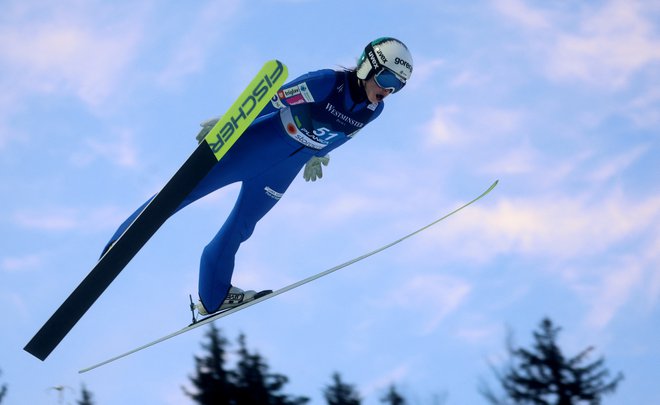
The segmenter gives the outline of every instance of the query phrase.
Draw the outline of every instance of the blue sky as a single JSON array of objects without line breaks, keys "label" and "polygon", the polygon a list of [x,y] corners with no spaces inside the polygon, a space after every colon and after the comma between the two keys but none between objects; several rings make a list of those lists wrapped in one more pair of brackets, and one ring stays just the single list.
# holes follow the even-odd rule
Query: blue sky
[{"label": "blue sky", "polygon": [[273,370],[291,378],[286,391],[321,402],[321,391],[336,370],[358,387],[367,404],[375,404],[390,383],[397,384],[413,403],[426,404],[447,393],[447,404],[484,403],[476,390],[480,378],[491,379],[488,363],[501,364],[508,328],[524,346],[544,315],[563,327],[559,342],[568,355],[593,345],[611,371],[627,375],[616,394],[605,399],[608,404],[659,404],[660,317],[660,186],[658,181],[660,121],[660,2],[631,0],[576,1],[486,0],[463,3],[437,0],[360,2],[286,1],[109,2],[64,0],[57,2],[4,0],[0,17],[0,274],[1,339],[0,344],[0,383],[8,384],[7,404],[58,402],[51,386],[88,387],[99,403],[188,404],[179,386],[186,384],[204,332],[203,328],[88,374],[78,375],[77,370],[178,329],[188,322],[187,294],[196,292],[198,255],[223,222],[238,192],[234,184],[175,215],[138,255],[49,358],[42,364],[21,348],[90,270],[105,242],[122,220],[165,183],[193,149],[199,122],[223,113],[265,60],[277,58],[288,64],[291,78],[315,69],[354,65],[366,42],[386,34],[406,41],[414,56],[414,75],[405,90],[387,99],[383,115],[333,154],[321,182],[305,183],[301,176],[238,253],[234,282],[245,289],[278,288],[381,246],[433,220],[475,196],[497,178],[501,183],[489,197],[416,238],[335,274],[217,322],[230,341],[245,332],[249,346],[265,356]]}]

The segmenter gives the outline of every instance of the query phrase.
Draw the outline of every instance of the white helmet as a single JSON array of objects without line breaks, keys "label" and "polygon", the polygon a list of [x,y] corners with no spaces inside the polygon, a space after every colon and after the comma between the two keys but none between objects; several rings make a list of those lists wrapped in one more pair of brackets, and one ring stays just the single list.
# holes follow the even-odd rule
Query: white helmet
[{"label": "white helmet", "polygon": [[399,91],[410,77],[413,69],[412,65],[413,63],[411,54],[405,44],[395,38],[389,37],[381,37],[369,43],[360,57],[356,71],[359,79],[367,79],[384,71],[388,71],[393,74],[400,83],[395,84],[390,81],[388,87],[394,92]]}]

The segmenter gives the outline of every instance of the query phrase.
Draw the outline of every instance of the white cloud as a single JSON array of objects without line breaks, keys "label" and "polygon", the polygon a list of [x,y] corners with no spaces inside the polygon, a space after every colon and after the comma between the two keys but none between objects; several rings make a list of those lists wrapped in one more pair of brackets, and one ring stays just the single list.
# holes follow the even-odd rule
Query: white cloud
[{"label": "white cloud", "polygon": [[533,51],[541,50],[543,68],[550,77],[557,80],[577,80],[587,84],[616,89],[627,85],[634,74],[660,60],[660,40],[651,17],[646,14],[646,6],[642,1],[628,0],[611,0],[602,5],[589,5],[577,12],[573,8],[551,12],[535,7],[522,0],[498,0],[493,3],[497,11],[525,30],[530,35],[527,39]]},{"label": "white cloud", "polygon": [[[286,220],[287,229],[296,229],[296,232],[316,233],[319,227],[343,227],[360,223],[369,223],[369,227],[379,226],[384,219],[403,209],[409,209],[409,203],[423,203],[418,199],[412,198],[411,194],[417,196],[417,190],[411,190],[409,182],[411,175],[403,170],[393,173],[380,165],[389,167],[399,165],[397,160],[381,154],[373,161],[369,160],[374,156],[367,157],[356,165],[345,162],[331,162],[323,179],[314,183],[304,183],[300,175],[297,181],[302,183],[292,185],[286,200],[277,207],[276,213]],[[402,207],[402,199],[393,199],[392,195],[405,196],[406,206]],[[330,181],[327,176],[336,176],[341,182]],[[314,218],[314,226],[310,225],[310,218]],[[300,221],[292,221],[292,218],[300,218]]]},{"label": "white cloud", "polygon": [[28,229],[35,229],[47,231],[60,231],[73,229],[77,226],[78,222],[75,211],[71,209],[62,209],[55,212],[52,211],[47,213],[41,210],[34,212],[23,210],[14,214],[13,221],[17,226]]},{"label": "white cloud", "polygon": [[511,149],[501,154],[494,156],[492,161],[486,164],[486,172],[496,173],[501,176],[510,175],[531,174],[536,170],[540,156],[538,151],[528,145],[522,145]]},{"label": "white cloud", "polygon": [[[9,118],[17,111],[16,101],[13,96],[12,91],[7,88],[7,91],[0,92],[0,150],[12,139],[20,139],[20,137],[14,130],[10,129]],[[0,77],[0,84],[5,90],[2,79]]]},{"label": "white cloud", "polygon": [[30,270],[36,268],[40,266],[42,262],[42,257],[37,254],[32,254],[23,256],[15,257],[4,257],[0,263],[0,268],[8,272],[18,272]]},{"label": "white cloud", "polygon": [[367,196],[349,193],[343,193],[332,197],[334,198],[326,203],[329,208],[321,212],[320,215],[324,221],[329,222],[346,220],[348,218],[352,218],[363,213],[373,212],[378,204]]},{"label": "white cloud", "polygon": [[95,4],[85,6],[78,1],[74,4],[59,2],[49,6],[42,4],[32,6],[9,4],[6,11],[14,17],[0,27],[0,58],[6,67],[3,82],[19,100],[33,93],[42,94],[61,92],[73,94],[92,107],[100,106],[120,85],[123,72],[135,55],[141,36],[140,24],[135,21],[140,11],[132,8],[113,20],[107,16],[111,13],[107,6]]},{"label": "white cloud", "polygon": [[524,0],[496,0],[492,3],[498,12],[525,28],[536,30],[541,30],[550,28],[551,24],[549,17],[545,12],[535,9],[527,4]]},{"label": "white cloud", "polygon": [[656,86],[652,86],[644,89],[624,106],[622,111],[625,115],[629,116],[636,125],[643,128],[647,128],[656,129],[660,124],[660,87]]},{"label": "white cloud", "polygon": [[435,108],[432,118],[426,123],[421,126],[421,132],[426,134],[426,143],[430,146],[438,146],[476,144],[481,145],[493,141],[496,136],[515,133],[519,129],[524,118],[522,113],[518,110],[492,107],[480,107],[472,106],[468,109],[455,105],[440,105]]},{"label": "white cloud", "polygon": [[651,269],[648,282],[646,286],[648,290],[648,302],[650,307],[653,308],[660,299],[660,271],[656,270],[660,267],[660,230],[658,230],[654,236],[650,238],[649,245],[645,251],[644,260],[648,263],[650,263],[649,268]]},{"label": "white cloud", "polygon": [[[497,199],[497,203],[475,205],[441,227],[433,228],[423,234],[415,245],[418,256],[428,249],[433,255],[462,262],[490,263],[499,256],[513,257],[533,262],[539,259],[547,264],[538,264],[534,271],[552,273],[588,307],[584,320],[590,328],[601,330],[609,325],[625,306],[635,300],[638,310],[647,306],[654,307],[660,297],[660,278],[657,274],[660,255],[660,245],[657,231],[660,227],[660,196],[642,198],[629,196],[617,190],[608,193],[601,190],[597,198],[584,195],[537,195],[526,197],[498,197],[497,192],[491,197]],[[467,329],[458,334],[465,339],[478,339],[485,331]],[[649,241],[639,245],[638,240]]]},{"label": "white cloud", "polygon": [[469,212],[428,233],[426,237],[429,241],[446,239],[449,234],[454,241],[452,250],[449,254],[467,259],[489,260],[500,254],[516,254],[525,256],[542,257],[565,260],[602,254],[627,238],[642,232],[652,225],[660,213],[660,196],[640,201],[627,198],[618,191],[592,201],[582,196],[538,195],[531,197],[496,197],[498,202],[490,207],[478,206],[471,207]]},{"label": "white cloud", "polygon": [[139,166],[140,160],[138,156],[138,150],[135,144],[133,131],[126,129],[121,129],[111,133],[112,139],[108,140],[102,140],[95,137],[84,138],[84,150],[74,153],[71,158],[74,164],[82,166],[86,166],[98,158],[104,159],[120,167],[127,168],[135,168]]},{"label": "white cloud", "polygon": [[631,76],[648,64],[660,62],[660,39],[655,35],[652,22],[648,20],[639,2],[624,0],[610,1],[606,6],[583,19],[577,33],[560,33],[553,51],[555,58],[551,59],[550,73],[559,78],[574,77],[585,81],[611,85],[618,87],[628,84]]},{"label": "white cloud", "polygon": [[77,209],[69,207],[47,207],[38,209],[23,209],[14,213],[12,217],[12,221],[15,225],[25,229],[31,229],[40,231],[57,232],[76,230],[83,230],[87,231],[113,229],[117,227],[126,217],[125,213],[120,213],[120,210],[115,207],[103,207],[91,209]]},{"label": "white cloud", "polygon": [[[22,294],[14,292],[8,292],[0,295],[0,301],[5,309],[5,313],[12,313],[15,321],[17,317],[23,320],[28,319],[28,314],[30,314],[30,305],[26,303]],[[5,324],[5,329],[7,326]]]},{"label": "white cloud", "polygon": [[14,116],[28,108],[28,103],[33,99],[52,95],[77,99],[96,114],[104,113],[112,106],[111,99],[120,92],[126,79],[127,69],[134,59],[142,39],[142,7],[118,8],[108,3],[96,2],[84,2],[68,0],[53,3],[9,1],[3,3],[3,22],[0,26],[0,86],[3,90],[0,96],[0,149],[10,141],[24,137],[20,129],[11,124]]},{"label": "white cloud", "polygon": [[157,81],[163,86],[177,85],[182,79],[191,74],[201,71],[204,67],[207,59],[210,55],[211,49],[218,39],[218,36],[224,32],[223,27],[230,23],[239,11],[242,4],[241,0],[231,0],[219,2],[209,2],[199,10],[187,33],[182,36],[176,45],[167,65],[158,76]]},{"label": "white cloud", "polygon": [[[578,269],[572,268],[565,270],[563,276],[569,285],[582,299],[587,305],[588,309],[585,314],[585,323],[589,328],[599,331],[607,327],[620,312],[625,310],[627,315],[631,315],[635,312],[643,312],[654,307],[660,297],[659,280],[657,269],[660,264],[660,245],[657,231],[649,237],[649,242],[609,259],[602,264],[592,264],[592,268],[588,269],[582,268]],[[624,307],[634,302],[635,306]]]},{"label": "white cloud", "polygon": [[418,61],[415,61],[413,79],[410,80],[409,85],[415,88],[423,87],[428,85],[428,81],[445,62],[441,59],[436,59],[426,60],[422,59]]},{"label": "white cloud", "polygon": [[590,181],[601,183],[611,180],[612,178],[621,173],[639,159],[644,154],[648,151],[649,147],[647,146],[638,146],[629,151],[625,151],[621,154],[613,157],[587,176]]},{"label": "white cloud", "polygon": [[520,126],[523,119],[523,114],[519,111],[515,109],[511,109],[490,107],[475,111],[473,117],[475,116],[479,117],[480,128],[484,128],[477,134],[480,137],[491,136],[495,134],[501,134],[514,133]]},{"label": "white cloud", "polygon": [[455,87],[479,87],[490,81],[492,79],[484,72],[479,72],[468,69],[458,73],[450,82],[450,86]]},{"label": "white cloud", "polygon": [[472,344],[482,345],[485,343],[489,343],[496,339],[501,332],[501,327],[493,324],[484,324],[476,326],[464,326],[457,329],[455,333],[456,337],[465,342]]},{"label": "white cloud", "polygon": [[380,306],[401,308],[415,313],[420,319],[424,319],[420,332],[425,335],[434,331],[443,319],[458,309],[466,300],[473,287],[465,280],[455,277],[437,274],[414,274],[407,281],[382,297]]},{"label": "white cloud", "polygon": [[604,275],[595,287],[586,295],[590,303],[590,308],[586,315],[586,321],[588,325],[593,328],[600,329],[604,328],[611,321],[618,311],[631,297],[641,287],[641,283],[644,277],[644,270],[639,263],[627,261],[628,262],[618,263],[616,268],[611,268],[603,269]]},{"label": "white cloud", "polygon": [[458,142],[462,138],[464,133],[457,122],[455,117],[461,112],[460,108],[456,106],[437,106],[434,111],[433,116],[429,122],[423,126],[423,133],[427,134],[427,142],[430,146],[434,146],[450,144]]}]

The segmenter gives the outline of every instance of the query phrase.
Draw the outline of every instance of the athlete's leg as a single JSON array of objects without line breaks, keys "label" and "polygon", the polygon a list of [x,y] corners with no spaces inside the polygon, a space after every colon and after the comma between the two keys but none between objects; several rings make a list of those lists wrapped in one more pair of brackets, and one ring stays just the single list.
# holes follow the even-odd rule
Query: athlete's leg
[{"label": "athlete's leg", "polygon": [[244,182],[241,189],[237,202],[228,218],[218,233],[205,248],[202,255],[200,265],[199,290],[200,299],[208,312],[216,311],[222,303],[231,285],[235,256],[241,243],[245,241],[251,236],[258,221],[262,218],[274,207],[302,167],[301,163],[294,159],[286,164],[277,165],[272,172]]},{"label": "athlete's leg", "polygon": [[[218,163],[213,167],[209,173],[193,190],[178,207],[172,215],[193,202],[231,183],[250,177],[263,170],[262,166],[271,165],[278,159],[282,160],[288,155],[287,148],[291,147],[280,141],[278,137],[273,135],[278,129],[277,125],[281,125],[274,119],[260,119],[254,123]],[[104,247],[101,256],[109,249],[116,240],[120,237],[154,197],[152,196],[122,223]]]},{"label": "athlete's leg", "polygon": [[261,117],[254,122],[204,178],[185,199],[175,212],[185,207],[195,201],[229,184],[259,176],[263,172],[285,160],[296,150],[286,135],[282,136],[282,130],[279,118],[275,117]]}]

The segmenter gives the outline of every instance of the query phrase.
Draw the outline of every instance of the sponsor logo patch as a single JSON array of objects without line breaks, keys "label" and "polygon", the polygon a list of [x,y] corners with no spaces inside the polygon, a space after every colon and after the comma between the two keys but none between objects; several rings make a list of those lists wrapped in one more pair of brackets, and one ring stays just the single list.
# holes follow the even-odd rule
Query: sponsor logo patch
[{"label": "sponsor logo patch", "polygon": [[412,65],[409,62],[398,57],[396,57],[394,61],[395,65],[399,65],[409,70],[407,72],[403,70],[400,70],[399,73],[405,77],[407,77],[409,73],[412,73],[413,69]]},{"label": "sponsor logo patch", "polygon": [[303,82],[295,86],[284,89],[278,90],[278,97],[286,102],[287,104],[292,105],[300,104],[308,102],[313,102],[314,100],[313,96],[305,82]]},{"label": "sponsor logo patch", "polygon": [[281,109],[286,107],[285,106],[280,100],[280,99],[277,94],[273,96],[271,100],[271,104],[277,109]]},{"label": "sponsor logo patch", "polygon": [[297,132],[297,127],[292,123],[288,123],[286,126],[286,128],[287,132],[291,135],[295,135]]},{"label": "sponsor logo patch", "polygon": [[369,59],[372,66],[372,67],[376,68],[376,67],[380,66],[380,64],[375,55],[373,51],[369,51],[367,55]]},{"label": "sponsor logo patch", "polygon": [[330,103],[327,103],[325,110],[332,115],[338,118],[338,122],[343,124],[347,123],[357,128],[362,128],[365,124],[352,118],[336,109],[335,106]]},{"label": "sponsor logo patch", "polygon": [[267,186],[264,188],[266,195],[276,200],[280,200],[282,198],[283,194],[284,193],[280,193]]}]

